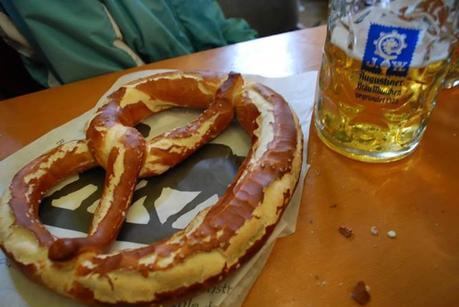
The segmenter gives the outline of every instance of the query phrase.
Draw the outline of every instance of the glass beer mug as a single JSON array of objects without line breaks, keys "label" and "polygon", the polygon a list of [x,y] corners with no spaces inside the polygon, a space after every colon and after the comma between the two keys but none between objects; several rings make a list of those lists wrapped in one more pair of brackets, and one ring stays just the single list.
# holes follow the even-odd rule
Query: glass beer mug
[{"label": "glass beer mug", "polygon": [[452,53],[450,66],[444,82],[444,88],[449,88],[447,89],[458,87],[459,85],[459,42],[456,42],[455,46]]},{"label": "glass beer mug", "polygon": [[421,0],[331,0],[327,35],[319,80],[319,91],[315,107],[314,120],[319,136],[330,148],[351,158],[369,162],[384,162],[397,160],[411,153],[419,143],[434,105],[437,93],[447,72],[457,24],[459,1]]}]

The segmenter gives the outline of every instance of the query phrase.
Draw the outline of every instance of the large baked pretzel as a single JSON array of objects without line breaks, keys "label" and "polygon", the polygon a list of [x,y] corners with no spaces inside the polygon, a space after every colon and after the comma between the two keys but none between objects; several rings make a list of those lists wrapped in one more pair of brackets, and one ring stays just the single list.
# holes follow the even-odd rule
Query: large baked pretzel
[{"label": "large baked pretzel", "polygon": [[[106,104],[98,110],[87,129],[87,140],[73,141],[55,148],[24,166],[15,176],[3,199],[0,209],[0,243],[5,253],[31,277],[59,293],[88,302],[123,303],[157,302],[174,297],[195,288],[211,284],[238,267],[262,246],[278,221],[296,186],[302,161],[302,134],[296,118],[283,98],[263,85],[244,82],[240,74],[231,74],[227,77],[215,74],[170,72],[155,75],[127,84],[110,96]],[[160,174],[181,161],[228,126],[234,114],[252,139],[252,146],[235,179],[215,205],[203,211],[183,230],[176,233],[168,239],[144,247],[107,254],[102,254],[116,238],[126,213],[138,177],[142,177]],[[105,187],[87,238],[55,238],[38,220],[38,207],[42,197],[46,191],[68,176],[96,166],[102,165],[106,171]],[[205,109],[198,118],[185,126],[146,141],[133,126],[146,117],[165,109],[178,106]]]}]

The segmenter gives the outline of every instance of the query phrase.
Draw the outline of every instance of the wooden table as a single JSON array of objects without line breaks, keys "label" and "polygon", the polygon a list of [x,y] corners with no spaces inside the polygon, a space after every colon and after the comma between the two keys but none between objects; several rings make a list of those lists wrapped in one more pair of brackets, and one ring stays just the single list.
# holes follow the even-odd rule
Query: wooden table
[{"label": "wooden table", "polygon": [[[289,237],[279,240],[264,270],[246,299],[245,306],[357,306],[349,296],[353,286],[362,279],[371,287],[371,306],[459,306],[459,187],[459,90],[442,91],[423,141],[415,153],[399,162],[378,165],[355,162],[332,152],[321,143],[312,127],[309,144],[309,162],[312,166],[306,179],[297,232]],[[130,71],[149,68],[205,69],[260,74],[268,76],[285,76],[319,68],[325,33],[324,26],[265,38],[150,64],[146,66],[103,76],[0,102],[0,159],[4,158],[45,133],[89,109],[117,78]],[[354,233],[353,239],[347,239],[338,233],[338,226],[350,226]],[[378,237],[370,234],[370,226],[377,226],[380,232]],[[390,240],[385,233],[394,229],[398,236]]]}]

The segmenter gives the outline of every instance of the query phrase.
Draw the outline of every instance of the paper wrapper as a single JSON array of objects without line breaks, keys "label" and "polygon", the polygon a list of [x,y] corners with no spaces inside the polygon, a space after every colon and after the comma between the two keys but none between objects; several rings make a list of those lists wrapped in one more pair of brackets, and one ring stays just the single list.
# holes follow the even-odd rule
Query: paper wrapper
[{"label": "paper wrapper", "polygon": [[[248,135],[234,122],[227,130],[210,144],[206,145],[187,160],[163,175],[141,180],[137,184],[132,203],[117,241],[113,245],[112,250],[136,247],[164,238],[185,227],[198,212],[213,204],[224,191],[231,181],[250,146]],[[258,76],[244,76],[250,80],[265,84],[279,93],[288,101],[300,120],[305,139],[304,158],[301,175],[297,188],[289,205],[271,236],[262,249],[246,264],[215,286],[171,305],[185,307],[240,306],[261,271],[277,238],[294,232],[303,188],[304,177],[307,170],[306,159],[309,129],[312,111],[317,72],[310,72],[304,74],[283,78],[266,78]],[[103,184],[104,173],[102,169],[94,169],[85,173],[69,178],[47,193],[40,207],[40,219],[54,235],[67,237],[85,236]],[[93,109],[48,133],[4,160],[0,162],[0,195],[7,189],[14,174],[33,158],[58,145],[71,140],[83,139],[85,127],[97,108],[104,103],[105,97],[125,83],[164,70],[146,70],[123,76],[110,88]],[[29,280],[10,264],[0,251],[0,306],[82,306],[76,302],[56,294]],[[182,125],[196,117],[200,112],[177,109],[153,116],[136,126],[144,136],[149,137]]]}]

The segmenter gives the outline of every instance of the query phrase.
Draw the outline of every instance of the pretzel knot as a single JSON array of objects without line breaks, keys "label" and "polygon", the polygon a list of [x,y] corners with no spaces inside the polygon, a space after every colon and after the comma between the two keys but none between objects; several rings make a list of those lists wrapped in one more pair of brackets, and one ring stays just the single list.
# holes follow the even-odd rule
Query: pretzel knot
[{"label": "pretzel knot", "polygon": [[[127,84],[111,95],[90,122],[86,132],[86,140],[73,141],[55,148],[24,166],[15,176],[0,205],[0,244],[7,256],[34,279],[62,294],[88,302],[121,303],[157,302],[175,297],[195,288],[209,285],[238,267],[261,247],[272,231],[289,201],[297,183],[302,161],[302,134],[297,120],[282,97],[263,85],[245,82],[241,75],[232,73],[228,76],[206,73],[169,72],[150,76]],[[167,239],[139,248],[104,254],[116,238],[123,222],[138,178],[161,174],[182,161],[225,129],[235,116],[252,140],[252,146],[239,171],[225,193],[215,205],[199,213],[186,228]],[[83,238],[56,238],[39,222],[38,207],[45,192],[67,177],[89,169],[98,165],[106,170],[104,189],[87,236]],[[205,109],[199,117],[185,126],[146,140],[133,127],[146,117],[172,107],[184,107]]]}]

